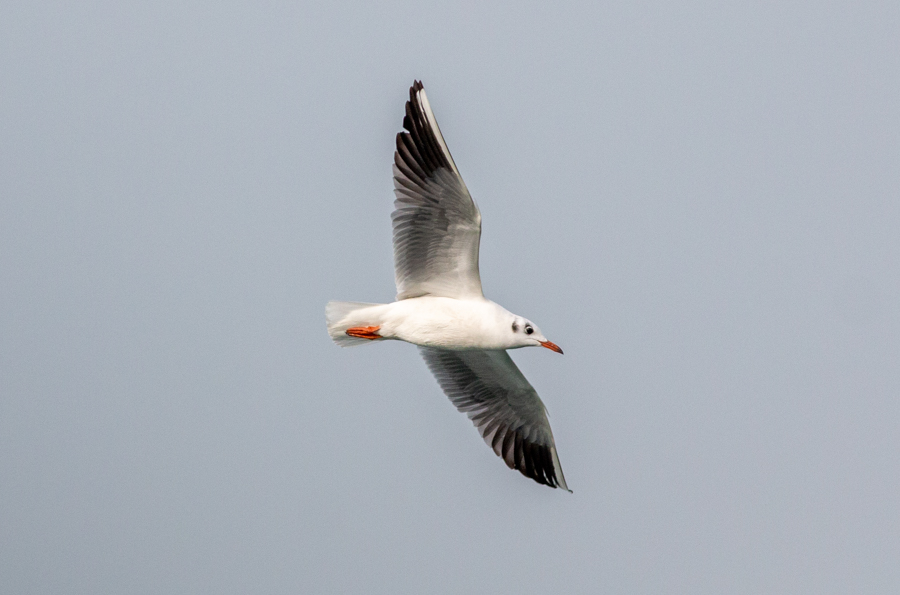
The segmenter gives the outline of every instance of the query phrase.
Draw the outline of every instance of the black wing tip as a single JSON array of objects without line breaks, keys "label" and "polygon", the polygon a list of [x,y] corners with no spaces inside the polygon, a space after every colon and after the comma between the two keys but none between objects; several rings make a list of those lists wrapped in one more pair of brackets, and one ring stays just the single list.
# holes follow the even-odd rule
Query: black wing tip
[{"label": "black wing tip", "polygon": [[416,132],[415,124],[423,122],[425,118],[420,106],[420,102],[418,98],[418,92],[425,90],[420,80],[415,80],[409,91],[409,100],[406,104],[406,108],[403,123],[403,128],[412,133]]},{"label": "black wing tip", "polygon": [[573,493],[557,475],[550,446],[526,442],[520,446],[524,450],[511,467],[519,471],[523,475],[538,483],[555,489],[560,488],[570,493]]},{"label": "black wing tip", "polygon": [[[410,96],[405,106],[405,112],[402,124],[404,131],[397,134],[397,147],[401,160],[411,167],[415,163],[421,171],[422,176],[427,177],[431,176],[435,170],[440,168],[453,169],[449,158],[444,152],[430,124],[418,95],[420,91],[425,91],[421,81],[415,80],[410,89]],[[401,145],[404,141],[404,137],[408,137],[410,143],[408,147],[410,154],[408,159],[402,154]],[[395,154],[395,163],[399,163]]]},{"label": "black wing tip", "polygon": [[544,485],[553,489],[557,489],[558,488],[569,493],[573,493],[571,489],[562,485],[558,480],[554,473],[552,473],[548,476],[537,474],[532,474],[526,473],[524,469],[518,469],[523,475],[539,484]]},{"label": "black wing tip", "polygon": [[415,103],[418,92],[424,90],[424,87],[421,81],[415,78],[413,83],[409,90],[410,103]]}]

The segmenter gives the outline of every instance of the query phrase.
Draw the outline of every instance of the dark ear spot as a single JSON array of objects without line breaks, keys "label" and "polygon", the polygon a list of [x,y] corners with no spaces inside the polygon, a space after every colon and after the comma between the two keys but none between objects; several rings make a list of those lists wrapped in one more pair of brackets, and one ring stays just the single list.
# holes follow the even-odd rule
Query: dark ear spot
[{"label": "dark ear spot", "polygon": [[518,324],[514,321],[512,324],[512,331],[514,332],[518,332]]}]

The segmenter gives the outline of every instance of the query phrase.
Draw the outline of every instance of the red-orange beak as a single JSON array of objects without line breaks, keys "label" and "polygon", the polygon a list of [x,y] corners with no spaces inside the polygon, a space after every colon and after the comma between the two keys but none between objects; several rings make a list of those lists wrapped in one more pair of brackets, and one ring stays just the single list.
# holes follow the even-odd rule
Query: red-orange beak
[{"label": "red-orange beak", "polygon": [[549,341],[544,341],[540,342],[541,346],[542,346],[560,354],[563,354],[563,350],[557,345]]}]

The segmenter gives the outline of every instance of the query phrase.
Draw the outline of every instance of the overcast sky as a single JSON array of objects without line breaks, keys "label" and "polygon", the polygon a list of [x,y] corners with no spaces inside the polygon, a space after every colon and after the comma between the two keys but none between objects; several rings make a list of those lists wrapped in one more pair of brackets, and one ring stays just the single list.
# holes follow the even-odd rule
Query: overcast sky
[{"label": "overcast sky", "polygon": [[[317,593],[900,593],[900,55],[898,2],[720,2],[556,3],[10,2],[0,6],[0,589],[18,594]],[[453,156],[483,215],[481,271],[486,296],[536,323],[566,354],[521,349],[512,355],[547,404],[570,494],[538,485],[507,469],[441,392],[413,346],[394,342],[341,350],[324,331],[324,304],[330,299],[387,302],[394,296],[390,221],[394,140],[413,79],[422,79]]]}]

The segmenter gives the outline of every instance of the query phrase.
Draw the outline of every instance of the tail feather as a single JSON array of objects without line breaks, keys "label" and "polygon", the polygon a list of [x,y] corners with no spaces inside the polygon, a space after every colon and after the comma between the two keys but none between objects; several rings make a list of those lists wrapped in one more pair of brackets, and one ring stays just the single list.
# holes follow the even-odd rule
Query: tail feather
[{"label": "tail feather", "polygon": [[334,342],[341,347],[347,347],[361,345],[374,342],[368,339],[352,337],[346,334],[346,330],[351,327],[365,325],[365,317],[360,315],[362,310],[381,305],[372,303],[329,301],[326,306],[325,314],[329,334]]}]

